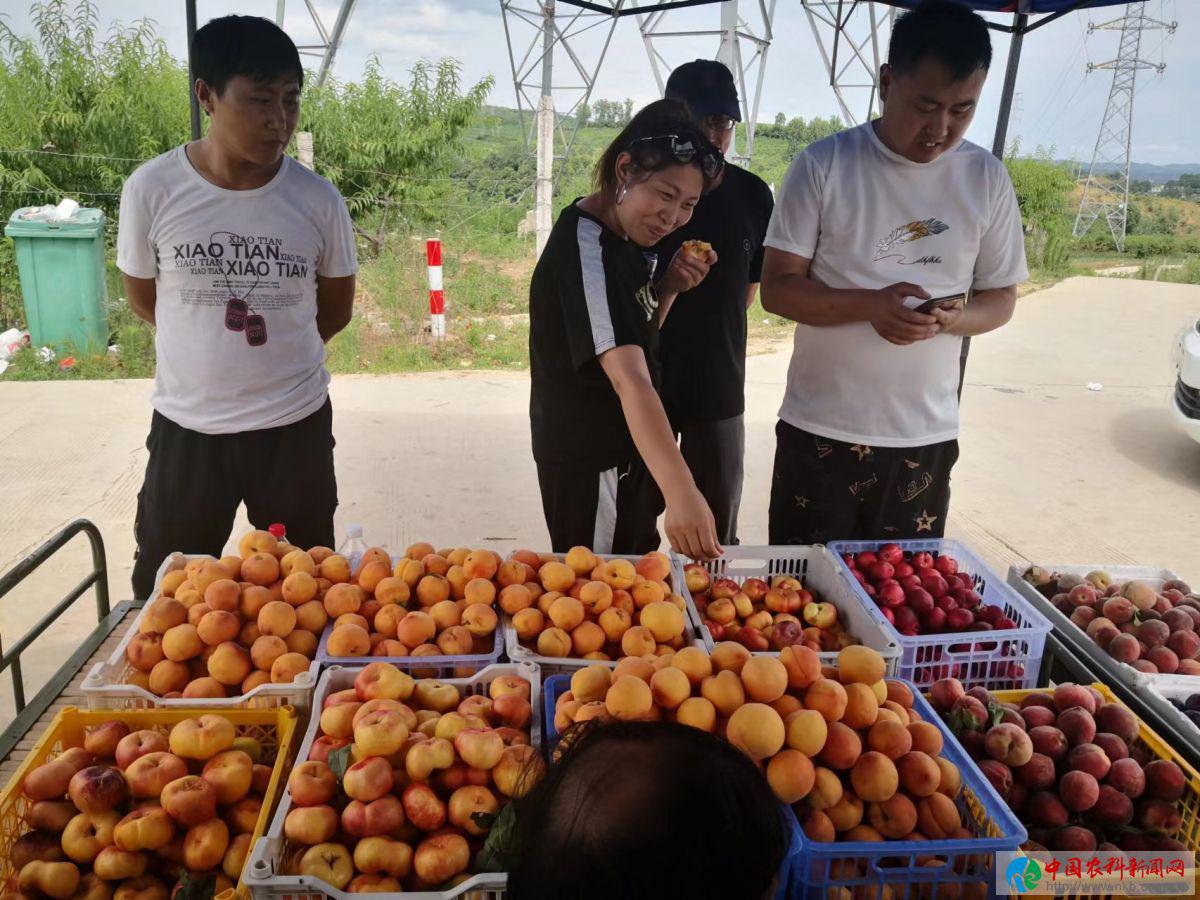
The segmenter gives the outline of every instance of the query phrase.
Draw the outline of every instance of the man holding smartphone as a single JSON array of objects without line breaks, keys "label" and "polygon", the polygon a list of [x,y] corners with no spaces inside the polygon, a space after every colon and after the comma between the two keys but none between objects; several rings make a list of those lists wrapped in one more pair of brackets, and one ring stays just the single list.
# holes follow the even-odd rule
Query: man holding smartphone
[{"label": "man holding smartphone", "polygon": [[945,529],[952,467],[957,459],[959,360],[963,338],[999,329],[1013,315],[1017,284],[1027,279],[1021,219],[1015,195],[1004,165],[984,149],[963,139],[977,106],[992,56],[986,21],[952,0],[928,0],[896,20],[880,79],[882,117],[813,144],[795,159],[784,181],[767,236],[762,277],[763,307],[797,322],[786,392],[780,412],[770,506],[769,543],[788,545],[851,539],[940,537]]}]

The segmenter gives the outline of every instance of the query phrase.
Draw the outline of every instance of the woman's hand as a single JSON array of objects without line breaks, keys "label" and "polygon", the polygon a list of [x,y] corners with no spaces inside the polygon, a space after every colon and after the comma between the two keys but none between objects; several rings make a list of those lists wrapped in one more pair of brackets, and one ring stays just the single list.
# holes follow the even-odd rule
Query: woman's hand
[{"label": "woman's hand", "polygon": [[677,496],[666,501],[665,529],[672,548],[692,559],[704,562],[720,557],[723,551],[716,534],[715,520],[709,507],[701,493],[694,485],[690,485]]},{"label": "woman's hand", "polygon": [[707,275],[710,268],[717,260],[717,254],[710,248],[702,258],[687,251],[686,247],[681,247],[674,256],[658,288],[660,295],[676,295],[692,289],[702,282]]}]

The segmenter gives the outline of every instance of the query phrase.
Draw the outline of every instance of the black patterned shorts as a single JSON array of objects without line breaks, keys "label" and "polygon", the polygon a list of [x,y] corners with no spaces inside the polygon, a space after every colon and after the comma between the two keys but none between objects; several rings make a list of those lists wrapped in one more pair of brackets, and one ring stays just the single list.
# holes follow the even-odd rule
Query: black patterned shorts
[{"label": "black patterned shorts", "polygon": [[943,536],[950,496],[950,473],[959,455],[957,439],[919,447],[895,448],[854,445],[815,435],[779,421],[776,428],[777,441],[769,511],[769,542],[774,545],[828,543],[838,540],[902,539]]}]

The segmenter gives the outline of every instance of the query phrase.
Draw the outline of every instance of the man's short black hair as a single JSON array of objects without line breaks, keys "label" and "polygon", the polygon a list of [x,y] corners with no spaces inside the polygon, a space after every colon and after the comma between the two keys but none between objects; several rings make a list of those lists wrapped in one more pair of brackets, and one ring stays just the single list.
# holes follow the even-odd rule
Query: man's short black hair
[{"label": "man's short black hair", "polygon": [[910,71],[926,58],[931,58],[943,64],[950,72],[955,81],[962,81],[981,69],[986,70],[990,67],[992,52],[991,43],[986,21],[964,4],[950,0],[925,0],[915,8],[900,15],[895,21],[889,44],[888,63],[895,72]]},{"label": "man's short black hair", "polygon": [[192,76],[203,81],[220,96],[231,78],[241,75],[247,76],[260,83],[270,82],[284,76],[294,75],[302,87],[303,70],[296,46],[287,34],[269,19],[257,16],[230,15],[211,20],[195,32],[192,45]]}]

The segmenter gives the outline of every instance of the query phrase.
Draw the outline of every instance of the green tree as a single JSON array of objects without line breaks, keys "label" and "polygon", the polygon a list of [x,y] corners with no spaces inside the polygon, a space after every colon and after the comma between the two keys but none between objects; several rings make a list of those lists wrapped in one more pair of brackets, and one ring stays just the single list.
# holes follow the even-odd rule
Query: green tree
[{"label": "green tree", "polygon": [[786,125],[786,117],[784,113],[778,111],[774,118],[774,125],[778,127]]},{"label": "green tree", "polygon": [[580,106],[577,111],[576,115],[579,127],[588,127],[592,115],[592,111],[588,103],[584,102]]},{"label": "green tree", "polygon": [[634,101],[630,98],[626,98],[623,105],[623,114],[619,124],[623,126],[631,120],[633,116]]},{"label": "green tree", "polygon": [[72,194],[88,206],[100,206],[113,215],[124,180],[140,160],[160,154],[185,139],[189,131],[186,68],[171,56],[149,20],[113,29],[105,39],[98,36],[98,7],[84,0],[72,6],[65,0],[48,0],[31,6],[35,35],[26,39],[17,35],[0,18],[0,133],[5,151],[0,154],[0,190],[8,194],[6,206],[40,205]]},{"label": "green tree", "polygon": [[419,62],[411,69],[409,83],[404,86],[386,77],[377,58],[370,59],[361,82],[341,83],[328,79],[323,86],[309,86],[302,99],[300,129],[313,132],[316,168],[338,186],[353,214],[384,204],[411,205],[413,215],[420,200],[434,200],[433,188],[416,180],[419,176],[430,177],[447,172],[455,157],[460,138],[481,107],[494,81],[489,76],[463,92],[459,79],[460,63],[446,58],[437,63]]}]

